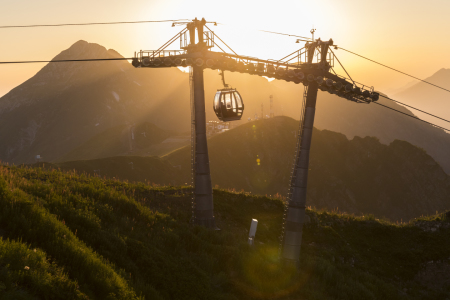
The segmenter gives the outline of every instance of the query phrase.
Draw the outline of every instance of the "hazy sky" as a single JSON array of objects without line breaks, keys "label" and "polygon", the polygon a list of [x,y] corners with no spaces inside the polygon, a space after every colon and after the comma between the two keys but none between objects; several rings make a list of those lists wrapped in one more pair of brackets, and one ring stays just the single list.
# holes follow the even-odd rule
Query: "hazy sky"
[{"label": "hazy sky", "polygon": [[[259,32],[259,29],[306,36],[310,36],[309,31],[313,25],[317,29],[316,36],[326,40],[332,37],[337,45],[425,79],[441,68],[450,68],[450,16],[450,0],[388,0],[366,1],[357,0],[273,1],[217,1],[147,0],[121,1],[79,0],[75,1],[57,0],[0,0],[0,26],[13,25],[155,20],[204,17],[208,20],[224,23],[212,29],[239,54],[268,59],[279,59],[303,45],[295,43],[295,38]],[[156,49],[179,31],[181,27],[171,27],[171,23],[113,25],[17,29],[0,29],[0,61],[25,60],[48,60],[81,39],[114,49],[125,56],[131,57],[134,51]],[[391,92],[413,80],[339,50],[336,53],[354,79],[383,91]],[[0,96],[32,76],[41,68],[43,64],[0,66]],[[177,49],[177,44],[171,49]]]}]

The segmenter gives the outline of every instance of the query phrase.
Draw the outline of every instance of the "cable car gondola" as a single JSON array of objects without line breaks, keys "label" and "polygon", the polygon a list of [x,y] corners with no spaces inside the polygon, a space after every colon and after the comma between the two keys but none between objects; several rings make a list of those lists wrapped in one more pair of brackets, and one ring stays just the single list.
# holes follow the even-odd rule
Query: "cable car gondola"
[{"label": "cable car gondola", "polygon": [[215,112],[218,118],[222,121],[226,122],[236,120],[240,120],[243,114],[244,106],[242,98],[237,90],[229,87],[225,82],[224,77],[223,70],[221,74],[224,86],[224,88],[218,90],[215,96],[213,106]]}]

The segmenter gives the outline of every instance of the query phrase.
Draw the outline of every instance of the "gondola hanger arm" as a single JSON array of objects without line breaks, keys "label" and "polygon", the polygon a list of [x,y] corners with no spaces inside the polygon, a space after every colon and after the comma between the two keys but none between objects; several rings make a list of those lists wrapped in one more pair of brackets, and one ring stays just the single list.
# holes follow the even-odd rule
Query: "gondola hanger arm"
[{"label": "gondola hanger arm", "polygon": [[223,71],[222,69],[220,74],[222,78],[222,83],[223,81],[224,88],[229,88],[229,85],[225,83],[224,73],[224,69]]}]

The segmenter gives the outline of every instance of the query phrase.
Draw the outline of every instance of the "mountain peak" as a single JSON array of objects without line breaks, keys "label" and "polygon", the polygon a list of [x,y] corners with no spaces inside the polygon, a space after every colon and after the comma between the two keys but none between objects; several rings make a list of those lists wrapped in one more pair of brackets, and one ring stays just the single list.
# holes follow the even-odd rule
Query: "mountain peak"
[{"label": "mountain peak", "polygon": [[120,56],[116,51],[112,50],[108,50],[104,47],[98,44],[94,43],[90,43],[83,40],[79,40],[72,45],[67,49],[58,54],[53,60],[72,59],[76,59],[99,58],[110,58]]},{"label": "mountain peak", "polygon": [[118,58],[124,58],[120,53],[113,49],[109,49],[107,50],[108,54],[109,55],[111,56],[109,57]]},{"label": "mountain peak", "polygon": [[80,40],[76,42],[70,47],[75,47],[84,46],[90,43],[86,42],[88,41],[82,40]]},{"label": "mountain peak", "polygon": [[446,76],[444,75],[450,74],[450,69],[442,68],[439,70],[430,77],[432,77],[436,76],[437,77],[442,76]]}]

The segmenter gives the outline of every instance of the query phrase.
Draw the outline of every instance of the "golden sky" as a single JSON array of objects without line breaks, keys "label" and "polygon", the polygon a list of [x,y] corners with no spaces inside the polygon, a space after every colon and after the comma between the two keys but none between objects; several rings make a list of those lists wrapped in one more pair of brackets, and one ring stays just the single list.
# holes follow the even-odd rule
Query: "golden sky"
[{"label": "golden sky", "polygon": [[[73,1],[61,0],[0,0],[0,25],[18,25],[151,20],[204,18],[224,24],[212,29],[239,54],[268,59],[279,59],[302,46],[295,43],[295,38],[262,33],[259,29],[310,37],[309,31],[313,26],[317,29],[316,36],[326,40],[333,38],[335,44],[421,78],[426,78],[442,68],[450,68],[450,44],[449,31],[450,0],[380,0],[374,1],[348,0],[282,1],[254,1],[232,0],[227,1],[201,0],[145,0],[124,1],[84,0]],[[151,24],[110,25],[45,28],[15,29],[0,29],[0,61],[27,60],[48,60],[81,39],[114,49],[125,56],[131,57],[134,51],[156,49],[179,31],[181,27],[171,27],[171,23],[155,23]],[[390,93],[414,80],[339,50],[335,52],[354,80],[370,85],[381,91]],[[0,66],[0,96],[34,75],[44,64]],[[173,50],[179,46],[175,42]]]}]

